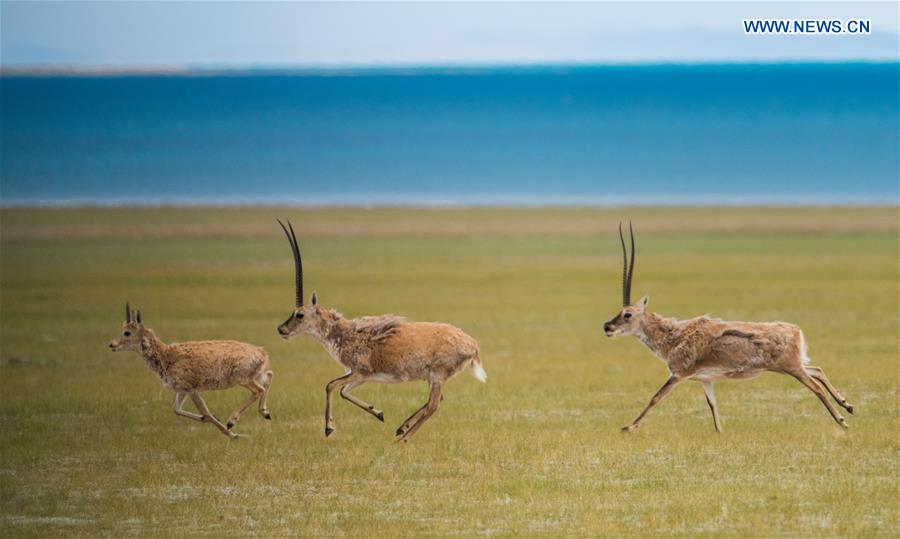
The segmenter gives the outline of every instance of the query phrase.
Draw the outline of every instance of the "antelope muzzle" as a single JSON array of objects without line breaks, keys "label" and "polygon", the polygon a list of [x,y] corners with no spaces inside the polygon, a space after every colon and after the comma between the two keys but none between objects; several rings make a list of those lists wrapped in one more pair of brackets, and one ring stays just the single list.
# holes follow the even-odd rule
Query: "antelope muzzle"
[{"label": "antelope muzzle", "polygon": [[279,335],[280,336],[284,339],[286,340],[290,337],[291,333],[290,329],[288,328],[286,323],[278,326],[277,331]]},{"label": "antelope muzzle", "polygon": [[613,337],[616,327],[615,323],[619,317],[618,317],[606,322],[603,327],[605,335],[608,337]]}]

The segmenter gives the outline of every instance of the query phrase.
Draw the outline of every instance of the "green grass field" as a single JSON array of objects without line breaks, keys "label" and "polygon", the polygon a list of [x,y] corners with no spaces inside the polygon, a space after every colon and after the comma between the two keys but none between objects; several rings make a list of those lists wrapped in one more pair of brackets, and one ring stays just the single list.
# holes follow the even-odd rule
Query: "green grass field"
[{"label": "green grass field", "polygon": [[[526,210],[184,209],[1,210],[0,316],[0,535],[223,536],[343,535],[356,537],[522,535],[899,536],[898,450],[898,326],[898,208]],[[716,385],[725,433],[716,434],[699,384],[683,384],[655,409],[637,432],[627,435],[617,430],[635,417],[667,376],[666,367],[635,339],[604,338],[601,325],[619,309],[621,261],[615,225],[634,218],[638,238],[634,295],[651,294],[651,310],[682,319],[706,313],[726,319],[793,321],[805,329],[812,358],[857,408],[847,432],[840,430],[814,396],[793,379],[773,374]],[[336,434],[323,438],[324,385],[343,371],[310,337],[284,343],[274,330],[292,310],[292,261],[275,217],[291,217],[300,237],[308,292],[350,317],[393,312],[414,320],[441,320],[458,325],[479,341],[489,381],[483,386],[466,372],[446,385],[444,405],[407,445],[393,443],[393,430],[427,398],[425,384],[365,385],[355,393],[385,410],[385,425],[339,398],[335,402]],[[235,430],[248,436],[230,442],[212,427],[173,415],[173,397],[135,354],[111,354],[106,345],[119,331],[126,299],[142,309],[145,323],[166,341],[231,338],[262,345],[269,351],[275,376],[269,401],[273,422],[248,412]],[[207,404],[223,418],[246,397],[243,389],[206,393]]]}]

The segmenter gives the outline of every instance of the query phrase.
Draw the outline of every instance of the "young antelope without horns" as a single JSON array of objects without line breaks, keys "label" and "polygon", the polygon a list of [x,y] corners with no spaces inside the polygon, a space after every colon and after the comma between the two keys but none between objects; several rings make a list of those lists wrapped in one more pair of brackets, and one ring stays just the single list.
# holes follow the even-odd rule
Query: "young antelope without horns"
[{"label": "young antelope without horns", "polygon": [[616,317],[604,324],[605,334],[609,337],[634,335],[665,363],[670,373],[667,380],[636,419],[621,431],[628,432],[635,430],[650,410],[678,384],[686,380],[693,380],[702,384],[717,432],[722,430],[712,383],[724,379],[743,379],[755,376],[765,371],[787,374],[795,378],[817,396],[840,427],[847,427],[845,420],[829,400],[822,385],[838,404],[852,414],[854,409],[831,383],[821,368],[809,364],[806,339],[800,328],[793,324],[782,322],[757,323],[753,322],[729,322],[703,316],[687,320],[679,320],[663,317],[646,309],[649,299],[645,296],[635,304],[631,303],[630,296],[634,265],[634,238],[630,223],[631,257],[629,262],[621,226],[619,232],[623,255],[623,308]]},{"label": "young antelope without horns", "polygon": [[309,334],[319,341],[330,355],[346,369],[346,373],[326,384],[325,435],[330,436],[335,430],[332,412],[332,396],[335,389],[345,399],[383,422],[383,412],[354,396],[350,391],[366,382],[393,383],[422,380],[429,384],[430,391],[427,403],[404,421],[396,431],[400,441],[406,442],[436,411],[441,401],[444,383],[471,364],[474,377],[483,382],[487,376],[482,366],[476,341],[461,330],[448,324],[419,322],[413,323],[405,322],[403,318],[392,315],[364,317],[348,320],[336,311],[320,307],[314,291],[308,305],[303,305],[303,287],[302,264],[298,243],[290,222],[287,227],[279,220],[291,246],[295,265],[295,305],[293,313],[277,330],[281,337],[287,340],[299,334]]},{"label": "young antelope without horns", "polygon": [[[269,370],[268,355],[263,348],[249,344],[228,340],[200,341],[166,344],[157,337],[153,330],[142,325],[140,309],[133,313],[126,302],[125,312],[126,318],[119,337],[108,344],[113,352],[132,351],[141,355],[150,369],[158,375],[164,387],[176,393],[174,411],[178,415],[202,422],[209,421],[230,439],[237,436],[231,429],[246,409],[258,400],[258,411],[265,419],[270,420],[271,416],[267,408],[267,397],[274,371]],[[226,425],[211,413],[199,392],[203,390],[227,389],[234,386],[243,386],[251,392],[251,396],[229,418]],[[182,407],[188,395],[201,414],[185,411]]]}]

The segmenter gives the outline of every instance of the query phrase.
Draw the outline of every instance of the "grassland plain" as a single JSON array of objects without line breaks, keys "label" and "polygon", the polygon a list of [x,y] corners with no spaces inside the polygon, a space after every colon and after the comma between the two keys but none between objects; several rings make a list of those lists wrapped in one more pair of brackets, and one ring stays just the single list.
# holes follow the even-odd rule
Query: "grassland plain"
[{"label": "grassland plain", "polygon": [[[0,535],[219,536],[502,536],[523,535],[898,536],[898,381],[900,377],[898,208],[473,209],[467,210],[238,208],[232,209],[4,209],[0,214]],[[699,384],[679,386],[633,435],[619,434],[666,378],[665,367],[635,339],[607,340],[600,326],[619,309],[621,261],[614,224],[634,218],[638,241],[634,294],[651,293],[651,308],[668,316],[689,317],[706,313],[727,319],[786,320],[800,324],[808,336],[811,357],[858,408],[846,433],[836,426],[816,398],[794,380],[774,374],[716,385],[725,433],[716,435]],[[310,337],[284,343],[274,332],[292,305],[291,259],[275,217],[291,217],[302,241],[307,291],[318,290],[321,303],[351,316],[394,312],[415,320],[439,320],[457,324],[479,340],[489,380],[484,386],[465,373],[447,385],[446,399],[435,417],[405,446],[393,443],[393,430],[426,396],[425,384],[365,385],[356,394],[385,409],[386,425],[339,399],[335,403],[336,434],[323,438],[323,385],[343,372]],[[269,401],[273,422],[249,413],[235,429],[248,436],[231,442],[212,428],[172,414],[172,396],[134,354],[111,354],[105,345],[119,331],[125,299],[142,308],[145,322],[167,341],[233,337],[267,347],[276,373]],[[241,389],[207,394],[210,407],[222,417],[245,397]]]}]

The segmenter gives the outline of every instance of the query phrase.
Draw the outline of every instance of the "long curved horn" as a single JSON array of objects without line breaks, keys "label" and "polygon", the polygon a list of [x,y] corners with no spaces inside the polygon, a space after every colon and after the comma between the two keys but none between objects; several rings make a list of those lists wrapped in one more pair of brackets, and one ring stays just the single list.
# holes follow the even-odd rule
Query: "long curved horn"
[{"label": "long curved horn", "polygon": [[629,221],[629,229],[631,245],[630,263],[629,268],[628,274],[627,291],[628,302],[630,305],[630,295],[632,287],[632,283],[634,267],[635,255],[635,245],[632,226],[631,221]]},{"label": "long curved horn", "polygon": [[628,270],[628,257],[623,234],[622,231],[622,225],[620,221],[619,226],[619,231],[620,239],[623,255],[623,267],[622,284],[623,306],[626,306],[630,305],[630,282]]},{"label": "long curved horn", "polygon": [[[303,304],[303,285],[302,264],[301,257],[295,234],[289,219],[287,228],[280,220],[276,219],[283,230],[291,246],[293,256],[295,265],[295,307],[301,307]],[[288,230],[289,226],[290,232]]]},{"label": "long curved horn", "polygon": [[130,306],[128,302],[126,302],[125,310],[125,314],[126,318],[125,317],[126,322],[131,322],[131,313]]}]

